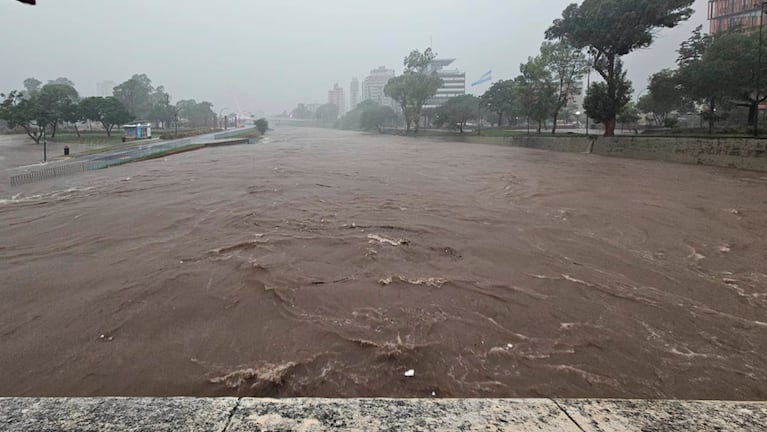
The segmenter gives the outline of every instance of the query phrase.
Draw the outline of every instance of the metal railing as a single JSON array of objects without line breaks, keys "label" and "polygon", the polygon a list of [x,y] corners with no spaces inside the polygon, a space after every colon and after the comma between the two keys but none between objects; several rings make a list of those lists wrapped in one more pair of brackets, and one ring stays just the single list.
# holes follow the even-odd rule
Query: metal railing
[{"label": "metal railing", "polygon": [[29,168],[24,172],[10,176],[10,183],[12,187],[33,183],[58,177],[102,169],[126,163],[145,157],[186,146],[191,144],[191,139],[183,139],[167,143],[137,146],[123,151],[113,152],[104,156],[82,161],[61,162],[38,168]]}]

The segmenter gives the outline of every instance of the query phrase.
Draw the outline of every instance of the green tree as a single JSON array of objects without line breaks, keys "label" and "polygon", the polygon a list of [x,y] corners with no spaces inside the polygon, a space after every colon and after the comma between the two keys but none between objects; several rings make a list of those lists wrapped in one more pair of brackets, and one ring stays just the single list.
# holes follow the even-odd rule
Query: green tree
[{"label": "green tree", "polygon": [[312,115],[311,111],[301,102],[296,108],[291,111],[290,117],[294,119],[311,119]]},{"label": "green tree", "polygon": [[28,78],[24,80],[23,84],[26,90],[25,96],[31,97],[35,95],[40,89],[42,82],[34,78]]},{"label": "green tree", "polygon": [[[756,94],[756,84],[759,67],[759,56],[767,60],[767,43],[760,44],[760,38],[759,32],[739,32],[729,32],[713,37],[703,55],[702,60],[704,64],[719,63],[719,78],[723,85],[732,90],[731,96],[733,101],[739,106],[747,107],[749,111],[748,124],[754,124],[758,111],[758,106],[767,99],[767,87],[764,82],[760,83],[759,95]],[[762,64],[761,76],[766,77],[767,66]],[[762,53],[758,52],[761,44]]]},{"label": "green tree", "polygon": [[668,69],[664,69],[650,77],[648,88],[648,93],[640,98],[637,105],[638,109],[646,113],[652,113],[654,122],[659,126],[666,124],[671,112],[685,110],[691,107],[686,96],[678,75],[677,71]]},{"label": "green tree", "polygon": [[339,109],[337,105],[333,104],[324,104],[318,108],[315,114],[315,118],[324,122],[330,123],[335,122],[338,118],[339,113]]},{"label": "green tree", "polygon": [[193,98],[189,100],[183,100],[178,102],[174,111],[192,127],[214,127],[215,123],[213,120],[216,115],[212,109],[213,105],[209,102],[205,101],[197,103]]},{"label": "green tree", "polygon": [[39,144],[48,125],[51,121],[49,114],[41,106],[37,97],[25,98],[22,92],[16,91],[12,91],[8,94],[0,94],[0,97],[5,98],[0,106],[0,119],[7,121],[7,127],[11,129],[21,127],[34,142]]},{"label": "green tree", "polygon": [[493,84],[481,97],[483,105],[486,109],[498,115],[498,127],[502,126],[504,115],[508,116],[513,113],[514,105],[514,80],[502,80]]},{"label": "green tree", "polygon": [[49,80],[48,82],[49,86],[50,84],[63,85],[68,86],[74,88],[76,87],[74,82],[69,79],[65,77],[60,77],[54,80]]},{"label": "green tree", "polygon": [[265,134],[267,131],[269,127],[268,121],[264,118],[260,118],[254,122],[254,124],[259,132],[263,134]]},{"label": "green tree", "polygon": [[151,80],[146,74],[135,74],[128,80],[113,88],[113,96],[117,99],[128,109],[132,116],[144,120],[149,119],[153,103],[152,95],[154,91]]},{"label": "green tree", "polygon": [[414,125],[414,132],[418,132],[423,105],[436,94],[443,82],[436,72],[429,67],[437,55],[428,47],[423,53],[417,50],[412,51],[404,60],[405,69],[402,75],[391,79],[384,88],[385,95],[396,101],[400,106],[405,117],[406,127],[406,133],[410,133],[411,125]]},{"label": "green tree", "polygon": [[52,82],[43,86],[38,93],[34,96],[41,109],[45,111],[47,116],[50,120],[49,124],[52,128],[51,138],[55,138],[58,126],[58,124],[64,121],[70,104],[77,103],[79,96],[75,88],[67,84]]},{"label": "green tree", "polygon": [[114,127],[130,122],[134,118],[121,101],[114,97],[89,97],[84,99],[80,102],[83,118],[101,123],[109,137]]},{"label": "green tree", "polygon": [[520,67],[521,75],[516,78],[516,98],[521,110],[528,119],[528,129],[530,120],[537,122],[537,133],[540,134],[545,122],[551,115],[557,102],[557,88],[541,56],[533,58],[529,58],[527,63],[522,64]]},{"label": "green tree", "polygon": [[551,115],[552,119],[552,134],[556,134],[557,123],[560,113],[575,96],[581,94],[582,88],[582,79],[589,69],[588,61],[582,50],[574,48],[565,42],[559,41],[557,42],[544,42],[541,48],[541,60],[550,75],[555,87],[556,99],[552,105]]},{"label": "green tree", "polygon": [[163,86],[158,86],[150,96],[151,101],[151,105],[148,116],[148,120],[152,121],[158,127],[165,128],[169,126],[174,120],[176,113],[176,108],[170,104],[170,95],[165,90]]},{"label": "green tree", "polygon": [[79,102],[73,101],[68,101],[62,108],[63,113],[62,120],[73,125],[76,133],[79,138],[80,134],[78,127],[79,122],[87,120],[85,116],[81,106]]},{"label": "green tree", "polygon": [[[605,125],[605,137],[614,135],[616,117],[628,100],[621,97],[619,90],[625,80],[619,58],[635,50],[651,46],[656,33],[653,31],[658,28],[671,28],[692,16],[694,0],[584,0],[581,5],[571,4],[563,11],[562,18],[555,20],[553,24],[546,32],[546,39],[562,39],[576,48],[588,48],[593,57],[592,65],[605,82],[604,101],[600,101],[601,109],[607,110],[599,115]],[[627,100],[622,104],[618,103],[622,100]]]},{"label": "green tree", "polygon": [[451,129],[457,129],[462,133],[467,122],[478,118],[479,112],[479,107],[480,99],[472,95],[466,95],[451,98],[443,105],[437,108],[435,118],[435,125],[440,126],[446,125]]},{"label": "green tree", "polygon": [[363,110],[360,117],[360,127],[364,130],[370,131],[373,130],[378,130],[380,131],[383,126],[390,125],[397,120],[397,115],[391,107],[378,105],[380,106],[370,107]]},{"label": "green tree", "polygon": [[621,126],[622,130],[626,127],[636,130],[636,126],[638,122],[640,117],[639,112],[636,105],[632,102],[628,102],[623,108],[617,117],[617,121]]},{"label": "green tree", "polygon": [[[612,125],[613,129],[617,120],[617,116],[631,99],[631,95],[633,91],[631,83],[627,78],[622,66],[622,62],[619,58],[616,62],[615,73],[612,86],[605,82],[592,83],[584,102],[584,107],[586,114],[596,122],[604,124],[605,126]],[[614,136],[614,129],[613,132],[605,136]]]},{"label": "green tree", "polygon": [[[733,95],[738,93],[739,80],[730,80],[734,70],[739,70],[743,59],[739,59],[735,56],[721,55],[716,50],[712,53],[710,49],[714,42],[714,38],[702,35],[698,27],[689,39],[681,45],[677,62],[680,66],[677,73],[682,92],[691,99],[702,104],[701,117],[708,122],[709,133],[713,133],[715,123],[726,116],[726,109],[732,105]],[[734,35],[725,34],[717,37],[724,37],[729,38]]]}]

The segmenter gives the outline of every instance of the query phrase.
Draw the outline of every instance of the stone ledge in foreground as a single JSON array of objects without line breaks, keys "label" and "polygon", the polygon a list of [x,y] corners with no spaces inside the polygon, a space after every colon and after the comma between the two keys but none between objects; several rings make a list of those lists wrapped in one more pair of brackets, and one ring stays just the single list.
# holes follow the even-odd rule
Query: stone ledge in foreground
[{"label": "stone ledge in foreground", "polygon": [[674,401],[531,399],[275,399],[235,398],[0,398],[0,430],[11,432],[32,431],[110,431],[320,431],[337,430],[370,431],[441,430],[488,431],[640,431],[644,432],[707,431],[767,431],[767,402]]}]

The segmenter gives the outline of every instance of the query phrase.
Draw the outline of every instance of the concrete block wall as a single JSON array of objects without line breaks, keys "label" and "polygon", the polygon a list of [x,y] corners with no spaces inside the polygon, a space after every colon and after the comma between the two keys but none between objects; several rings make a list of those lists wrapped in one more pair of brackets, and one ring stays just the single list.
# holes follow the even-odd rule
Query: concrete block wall
[{"label": "concrete block wall", "polygon": [[458,140],[465,142],[501,145],[566,152],[591,153],[604,156],[613,156],[638,159],[657,160],[689,164],[696,164],[743,169],[767,172],[767,139],[737,138],[705,138],[623,136],[608,138],[603,137],[563,136],[556,137],[546,136],[476,137],[478,136],[465,136]]}]

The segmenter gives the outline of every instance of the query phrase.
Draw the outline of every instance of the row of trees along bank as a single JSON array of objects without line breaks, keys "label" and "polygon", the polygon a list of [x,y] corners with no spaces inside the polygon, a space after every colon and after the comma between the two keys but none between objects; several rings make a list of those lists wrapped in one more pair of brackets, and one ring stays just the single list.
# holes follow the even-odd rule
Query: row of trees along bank
[{"label": "row of trees along bank", "polygon": [[24,81],[24,90],[14,90],[7,94],[0,94],[3,100],[0,104],[0,119],[5,120],[8,128],[20,127],[38,144],[45,132],[55,139],[59,125],[71,125],[79,137],[78,123],[93,122],[100,124],[109,137],[114,127],[137,119],[150,122],[160,128],[166,128],[181,121],[188,127],[216,127],[217,119],[210,102],[191,100],[182,100],[172,106],[170,96],[162,86],[154,87],[150,79],[143,73],[132,77],[113,89],[113,96],[81,98],[72,81],[66,78],[59,78],[44,84],[33,77]]},{"label": "row of trees along bank", "polygon": [[521,116],[535,123],[539,132],[547,119],[553,120],[554,130],[560,113],[575,96],[581,94],[583,76],[592,68],[602,80],[591,84],[584,102],[585,113],[596,122],[604,125],[605,136],[614,136],[618,116],[635,117],[634,107],[629,104],[633,91],[631,82],[627,78],[622,58],[635,50],[649,47],[654,40],[657,29],[674,27],[691,16],[693,0],[585,0],[580,4],[570,4],[545,32],[547,41],[543,43],[539,54],[521,65],[519,75],[513,79],[497,82],[478,100],[465,96],[449,103],[434,112],[423,112],[423,105],[435,95],[442,83],[436,72],[430,72],[428,66],[436,56],[430,48],[423,52],[415,51],[405,58],[403,74],[390,80],[383,92],[398,103],[404,117],[407,134],[412,129],[417,130],[424,114],[441,124],[460,129],[483,109],[495,113],[501,125],[504,118],[511,119]]}]

